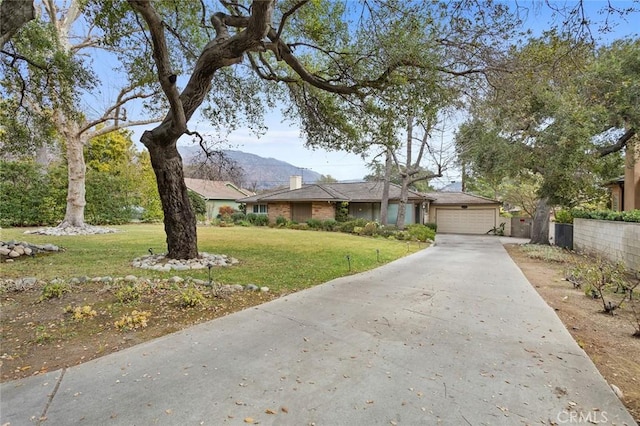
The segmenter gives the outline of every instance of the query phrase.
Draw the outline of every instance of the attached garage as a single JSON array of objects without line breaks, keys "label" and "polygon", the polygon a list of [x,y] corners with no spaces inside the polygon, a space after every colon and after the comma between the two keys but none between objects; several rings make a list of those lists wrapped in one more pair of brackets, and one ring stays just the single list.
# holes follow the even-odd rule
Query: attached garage
[{"label": "attached garage", "polygon": [[437,232],[444,233],[475,234],[485,234],[489,231],[498,226],[500,222],[500,209],[501,203],[498,201],[466,193],[456,192],[437,192],[427,194],[429,197],[435,199],[429,204],[428,221],[437,223]]},{"label": "attached garage", "polygon": [[496,226],[496,214],[495,209],[460,209],[438,208],[437,211],[436,221],[438,232],[447,233],[474,234],[483,234],[490,230]]}]

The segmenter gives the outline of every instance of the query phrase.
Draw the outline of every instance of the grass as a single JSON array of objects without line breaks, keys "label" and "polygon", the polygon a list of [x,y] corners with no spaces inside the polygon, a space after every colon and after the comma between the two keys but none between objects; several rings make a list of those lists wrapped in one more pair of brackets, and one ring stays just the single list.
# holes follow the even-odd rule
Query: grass
[{"label": "grass", "polygon": [[[237,258],[240,264],[230,267],[212,269],[213,280],[222,284],[255,284],[259,286],[267,286],[275,290],[300,290],[345,275],[366,271],[425,247],[414,242],[410,243],[393,240],[369,238],[339,233],[277,229],[262,227],[198,227],[199,251],[222,254]],[[36,244],[51,243],[63,248],[63,252],[22,259],[2,265],[3,277],[16,278],[31,276],[42,280],[63,279],[85,276],[93,277],[102,276],[122,277],[130,274],[152,278],[165,278],[176,275],[208,280],[208,270],[174,271],[163,273],[133,268],[130,263],[134,258],[146,255],[151,247],[157,254],[166,250],[164,229],[161,224],[117,226],[119,233],[87,236],[65,236],[59,237],[24,234],[25,229],[15,228],[0,230],[0,240],[18,240]],[[351,258],[351,272],[348,265],[347,255]]]},{"label": "grass", "polygon": [[530,258],[546,261],[562,263],[570,261],[572,258],[570,254],[565,250],[559,247],[546,245],[525,244],[521,246],[522,251]]},{"label": "grass", "polygon": [[[240,260],[235,266],[212,268],[213,280],[218,284],[253,284],[270,287],[270,292],[250,291],[218,294],[208,287],[195,284],[187,278],[208,280],[208,270],[173,271],[164,273],[132,268],[132,259],[148,254],[149,247],[156,253],[163,253],[165,236],[162,225],[129,225],[116,227],[123,232],[103,235],[54,237],[23,234],[24,229],[0,229],[0,239],[4,241],[13,239],[38,244],[51,243],[64,248],[62,252],[23,258],[1,265],[3,278],[37,277],[40,281],[32,288],[22,291],[3,290],[0,296],[0,339],[3,343],[0,359],[0,381],[14,380],[80,363],[200,323],[255,306],[338,277],[371,269],[425,247],[421,244],[336,233],[255,227],[198,227],[199,251],[217,254],[226,254]],[[135,285],[123,281],[70,283],[71,278],[84,276],[121,278],[131,274],[140,278]],[[176,275],[187,281],[179,285],[162,280]],[[351,271],[348,266],[346,255],[351,258]]]}]

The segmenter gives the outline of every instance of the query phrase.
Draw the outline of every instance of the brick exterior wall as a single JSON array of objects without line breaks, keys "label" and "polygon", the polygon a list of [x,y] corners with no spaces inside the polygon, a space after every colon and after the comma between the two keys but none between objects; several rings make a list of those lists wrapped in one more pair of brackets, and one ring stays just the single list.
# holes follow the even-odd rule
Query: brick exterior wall
[{"label": "brick exterior wall", "polygon": [[281,216],[288,220],[291,220],[291,210],[290,203],[286,202],[281,203],[268,203],[268,211],[269,223],[275,224],[278,217]]},{"label": "brick exterior wall", "polygon": [[573,238],[575,251],[591,253],[603,256],[614,262],[622,261],[628,269],[640,271],[640,223],[606,221],[586,219],[574,219],[574,233]]},{"label": "brick exterior wall", "polygon": [[322,221],[330,219],[335,219],[335,204],[327,202],[312,202],[312,218],[317,219]]}]

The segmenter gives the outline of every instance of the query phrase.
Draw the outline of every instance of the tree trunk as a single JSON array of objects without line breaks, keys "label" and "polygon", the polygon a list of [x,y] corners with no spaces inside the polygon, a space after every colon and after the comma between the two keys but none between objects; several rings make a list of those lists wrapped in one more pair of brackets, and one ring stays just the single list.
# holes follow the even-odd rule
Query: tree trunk
[{"label": "tree trunk", "polygon": [[184,181],[183,162],[176,146],[177,138],[166,134],[154,135],[148,130],[141,139],[149,151],[151,161],[156,177],[158,190],[164,213],[164,222],[167,245],[167,257],[174,259],[193,259],[198,257],[196,222],[196,217],[189,199],[186,185]]},{"label": "tree trunk", "polygon": [[403,176],[403,179],[401,189],[401,194],[398,207],[398,213],[397,218],[396,225],[398,229],[403,230],[405,227],[406,207],[408,199],[408,176]]},{"label": "tree trunk", "polygon": [[390,183],[392,167],[392,159],[391,148],[387,147],[386,155],[384,176],[383,185],[383,191],[381,203],[380,217],[380,221],[381,225],[386,226],[388,223],[388,209],[389,199]]},{"label": "tree trunk", "polygon": [[86,203],[85,196],[85,181],[86,169],[83,150],[84,144],[82,138],[78,133],[75,124],[69,124],[68,127],[71,127],[70,131],[64,133],[66,140],[68,179],[68,187],[66,211],[64,219],[62,223],[57,227],[63,228],[71,226],[76,227],[85,227],[84,212]]},{"label": "tree trunk", "polygon": [[33,0],[6,0],[0,3],[0,49],[3,49],[4,46],[19,29],[24,25],[35,18],[35,8]]},{"label": "tree trunk", "polygon": [[551,209],[547,198],[541,198],[538,202],[532,224],[531,239],[530,244],[536,244],[549,245],[549,216]]}]

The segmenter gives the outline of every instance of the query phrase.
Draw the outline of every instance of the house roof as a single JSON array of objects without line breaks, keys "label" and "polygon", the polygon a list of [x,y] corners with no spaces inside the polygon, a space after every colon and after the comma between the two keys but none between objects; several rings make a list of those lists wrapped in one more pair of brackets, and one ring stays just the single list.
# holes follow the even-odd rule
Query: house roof
[{"label": "house roof", "polygon": [[240,197],[252,195],[253,193],[245,189],[239,188],[230,182],[224,181],[214,181],[199,179],[184,178],[185,182],[188,189],[195,192],[204,198],[210,200],[214,199],[221,200],[234,200]]},{"label": "house roof", "polygon": [[623,175],[617,178],[604,183],[604,186],[608,187],[613,186],[618,186],[625,183],[625,176]]},{"label": "house roof", "polygon": [[434,200],[430,203],[433,205],[461,205],[496,204],[503,204],[499,201],[484,197],[462,192],[433,192],[425,194]]},{"label": "house roof", "polygon": [[[287,189],[278,190],[237,200],[238,202],[247,203],[311,201],[356,202],[379,202],[382,198],[383,186],[383,182],[356,182],[354,183],[339,183],[309,184],[293,190]],[[389,200],[395,200],[400,199],[401,187],[391,183],[389,193]],[[423,200],[430,198],[427,196],[413,191],[409,191],[409,200]]]}]

